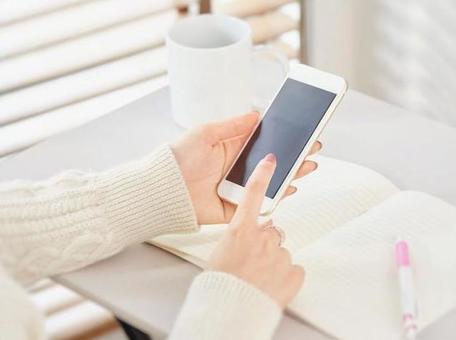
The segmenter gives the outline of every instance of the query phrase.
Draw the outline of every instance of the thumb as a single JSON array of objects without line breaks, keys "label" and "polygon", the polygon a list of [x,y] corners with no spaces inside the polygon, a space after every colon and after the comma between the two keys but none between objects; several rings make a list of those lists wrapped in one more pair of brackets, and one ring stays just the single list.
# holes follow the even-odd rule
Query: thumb
[{"label": "thumb", "polygon": [[250,134],[257,123],[259,119],[259,112],[251,112],[246,114],[220,121],[209,124],[212,133],[211,133],[214,138],[214,142],[218,142],[224,140]]}]

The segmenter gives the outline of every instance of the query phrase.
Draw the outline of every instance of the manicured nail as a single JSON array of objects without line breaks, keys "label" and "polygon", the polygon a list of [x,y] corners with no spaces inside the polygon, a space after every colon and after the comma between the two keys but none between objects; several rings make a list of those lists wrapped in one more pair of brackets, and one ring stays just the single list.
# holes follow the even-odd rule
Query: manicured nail
[{"label": "manicured nail", "polygon": [[276,161],[276,156],[272,153],[270,153],[266,155],[264,159],[264,160],[268,162],[275,163]]}]

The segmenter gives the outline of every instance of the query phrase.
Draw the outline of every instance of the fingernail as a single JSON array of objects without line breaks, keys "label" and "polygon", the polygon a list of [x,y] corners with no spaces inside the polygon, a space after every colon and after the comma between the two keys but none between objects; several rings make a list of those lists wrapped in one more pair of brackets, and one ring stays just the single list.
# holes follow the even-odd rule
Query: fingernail
[{"label": "fingernail", "polygon": [[314,162],[313,161],[314,166],[312,171],[315,171],[318,167],[318,163]]},{"label": "fingernail", "polygon": [[276,156],[272,153],[270,153],[266,155],[264,159],[264,160],[268,162],[275,163],[276,161]]}]

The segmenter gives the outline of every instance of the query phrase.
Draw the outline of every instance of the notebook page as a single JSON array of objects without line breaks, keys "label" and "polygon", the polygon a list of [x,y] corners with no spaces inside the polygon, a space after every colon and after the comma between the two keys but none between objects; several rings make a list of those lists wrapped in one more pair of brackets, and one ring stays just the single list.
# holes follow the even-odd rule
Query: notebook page
[{"label": "notebook page", "polygon": [[456,208],[436,198],[423,193],[411,192],[400,192],[361,216],[347,223],[306,248],[294,254],[294,260],[306,268],[306,277],[304,286],[290,308],[295,314],[339,339],[346,340],[385,340],[402,339],[401,334],[402,325],[396,269],[394,259],[394,241],[399,234],[410,243],[411,258],[415,273],[419,312],[419,328],[425,327],[449,311],[456,306]]},{"label": "notebook page", "polygon": [[315,158],[319,165],[317,171],[297,181],[298,192],[291,197],[283,200],[277,208],[273,215],[274,222],[284,230],[287,236],[286,247],[293,252],[300,249],[323,236],[344,223],[362,214],[369,209],[377,205],[399,191],[389,180],[371,169],[352,163],[331,158],[319,156]]},{"label": "notebook page", "polygon": [[[370,169],[351,163],[326,157],[320,156],[314,158],[319,164],[318,170],[294,183],[298,188],[298,192],[292,196],[283,200],[273,214],[274,223],[280,226],[286,232],[286,241],[284,246],[293,252],[312,242],[320,237],[378,204],[399,190],[387,179]],[[226,226],[222,225],[203,226],[199,233],[183,235],[172,235],[162,236],[151,242],[166,249],[177,249],[182,253],[186,253],[198,258],[207,259]]]},{"label": "notebook page", "polygon": [[202,225],[200,231],[196,233],[186,234],[177,234],[163,235],[149,241],[148,242],[157,246],[186,260],[202,268],[205,268],[205,264],[208,260],[219,239],[222,237],[223,233],[226,229],[227,225]]}]

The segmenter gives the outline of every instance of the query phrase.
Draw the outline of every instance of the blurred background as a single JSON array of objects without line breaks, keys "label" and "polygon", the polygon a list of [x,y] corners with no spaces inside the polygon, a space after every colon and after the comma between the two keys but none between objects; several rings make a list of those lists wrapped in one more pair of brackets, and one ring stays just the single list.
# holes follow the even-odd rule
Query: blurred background
[{"label": "blurred background", "polygon": [[[343,76],[348,80],[351,88],[447,124],[456,126],[456,2],[452,0],[302,0],[78,0],[0,0],[0,161],[55,134],[88,122],[147,94],[167,84],[167,55],[164,43],[166,34],[171,25],[182,17],[206,12],[223,13],[244,18],[252,26],[255,44],[270,44],[284,51],[288,57]],[[110,313],[67,289],[44,280],[31,289],[34,300],[47,316],[47,331],[52,339],[124,339],[114,319]]]}]

